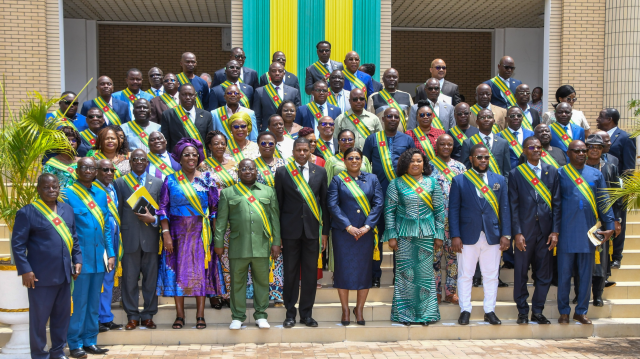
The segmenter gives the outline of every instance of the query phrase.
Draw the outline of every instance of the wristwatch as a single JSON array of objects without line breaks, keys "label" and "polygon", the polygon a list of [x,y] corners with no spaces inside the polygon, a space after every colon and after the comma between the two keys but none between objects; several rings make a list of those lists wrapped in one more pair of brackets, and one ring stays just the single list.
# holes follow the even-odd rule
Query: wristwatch
[{"label": "wristwatch", "polygon": [[372,228],[368,225],[364,225],[364,227],[368,230],[370,230]]},{"label": "wristwatch", "polygon": [[507,236],[503,236],[509,240],[511,240],[511,236],[509,235],[505,235]]}]

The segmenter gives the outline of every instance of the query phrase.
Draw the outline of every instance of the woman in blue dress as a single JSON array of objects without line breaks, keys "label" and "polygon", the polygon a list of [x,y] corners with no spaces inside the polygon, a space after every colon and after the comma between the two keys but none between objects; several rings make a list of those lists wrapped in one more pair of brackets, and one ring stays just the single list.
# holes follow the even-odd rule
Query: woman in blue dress
[{"label": "woman in blue dress", "polygon": [[334,176],[329,186],[327,200],[329,210],[332,216],[332,240],[334,260],[334,288],[338,289],[342,310],[341,324],[350,325],[350,313],[348,303],[349,290],[357,290],[357,302],[354,312],[357,324],[364,325],[363,308],[370,288],[372,284],[372,264],[377,237],[375,226],[383,212],[384,200],[382,188],[376,176],[370,173],[360,171],[364,157],[361,150],[356,148],[350,148],[345,152],[344,159],[346,171]]}]

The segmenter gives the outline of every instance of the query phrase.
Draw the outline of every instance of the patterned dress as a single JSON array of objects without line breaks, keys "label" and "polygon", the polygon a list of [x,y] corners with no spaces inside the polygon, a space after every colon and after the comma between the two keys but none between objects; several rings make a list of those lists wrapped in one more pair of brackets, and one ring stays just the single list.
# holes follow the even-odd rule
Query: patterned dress
[{"label": "patterned dress", "polygon": [[391,313],[391,321],[417,323],[432,322],[440,320],[440,314],[437,301],[433,264],[433,254],[434,238],[444,239],[445,213],[442,192],[435,179],[428,177],[424,177],[418,182],[432,197],[433,211],[429,208],[401,178],[393,179],[389,185],[385,202],[385,216],[386,228],[383,238],[383,242],[393,238],[397,239],[398,247],[396,254],[396,273],[392,308]]},{"label": "patterned dress", "polygon": [[[449,195],[451,183],[447,179],[431,162],[432,173],[430,177],[435,179],[440,186],[443,196],[443,203],[445,210],[445,236],[444,245],[436,253],[434,257],[434,268],[437,294],[442,295],[441,281],[442,277],[441,266],[441,260],[444,252],[446,252],[445,261],[446,259],[446,279],[444,285],[446,297],[456,294],[457,290],[457,277],[458,271],[457,258],[457,254],[451,250],[451,240],[449,232],[448,216],[449,206]],[[451,159],[447,164],[456,175],[464,173],[467,170],[463,164],[455,160]]]},{"label": "patterned dress", "polygon": [[[241,150],[242,154],[243,154],[245,159],[252,159],[252,160],[260,156],[259,148],[257,144],[257,143],[251,141],[247,141],[247,145],[243,148]],[[232,155],[232,153],[228,146],[225,153],[225,155],[233,156]]]},{"label": "patterned dress", "polygon": [[[48,164],[44,164],[42,172],[44,173],[48,173],[52,174],[58,178],[59,184],[61,190],[67,187],[72,185],[74,181],[72,174],[67,171],[61,170],[52,166]],[[77,163],[73,163],[68,166],[74,169],[78,168],[77,167]]]}]

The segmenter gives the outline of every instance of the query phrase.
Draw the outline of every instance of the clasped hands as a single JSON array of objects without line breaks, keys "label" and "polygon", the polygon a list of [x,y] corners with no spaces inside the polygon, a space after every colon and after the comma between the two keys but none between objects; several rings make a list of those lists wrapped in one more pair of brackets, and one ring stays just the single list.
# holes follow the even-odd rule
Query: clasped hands
[{"label": "clasped hands", "polygon": [[357,228],[351,225],[349,225],[346,229],[347,233],[348,233],[353,236],[357,240],[359,240],[362,236],[370,231],[370,228],[368,228],[364,226],[360,228]]}]

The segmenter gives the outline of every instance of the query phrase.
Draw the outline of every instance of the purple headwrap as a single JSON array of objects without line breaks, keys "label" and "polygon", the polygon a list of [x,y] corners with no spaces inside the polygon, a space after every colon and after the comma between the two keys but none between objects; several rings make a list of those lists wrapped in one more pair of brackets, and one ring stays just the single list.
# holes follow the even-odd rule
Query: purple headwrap
[{"label": "purple headwrap", "polygon": [[175,146],[171,155],[172,155],[173,159],[179,163],[182,157],[182,153],[186,147],[194,147],[197,149],[199,157],[198,160],[198,165],[204,161],[205,157],[202,144],[200,141],[192,138],[182,138]]}]

